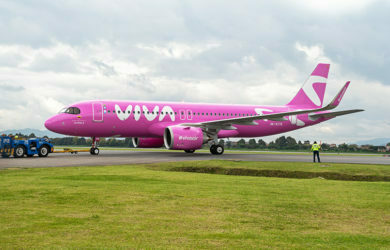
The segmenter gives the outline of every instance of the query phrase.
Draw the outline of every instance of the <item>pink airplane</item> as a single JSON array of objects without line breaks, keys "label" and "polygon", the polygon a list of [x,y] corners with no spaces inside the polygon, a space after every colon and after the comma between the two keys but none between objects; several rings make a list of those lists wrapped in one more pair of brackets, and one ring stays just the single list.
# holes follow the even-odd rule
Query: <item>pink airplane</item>
[{"label": "pink airplane", "polygon": [[131,137],[135,146],[141,148],[159,148],[163,146],[172,150],[183,150],[187,153],[192,153],[207,143],[211,144],[210,149],[211,154],[221,155],[224,151],[223,145],[218,145],[218,138],[245,137],[259,137],[282,133],[314,125],[331,119],[338,116],[364,111],[359,109],[332,112],[328,111],[338,106],[349,85],[349,80],[334,99],[327,105],[323,107],[323,101],[330,64],[318,64],[313,72],[294,98],[287,104],[282,106],[234,105],[161,102],[122,101],[100,100],[79,102],[66,107],[58,114],[48,119],[45,123],[45,127],[54,132],[71,136],[92,137],[93,141],[90,153],[97,156],[99,152],[97,145],[100,137]]}]

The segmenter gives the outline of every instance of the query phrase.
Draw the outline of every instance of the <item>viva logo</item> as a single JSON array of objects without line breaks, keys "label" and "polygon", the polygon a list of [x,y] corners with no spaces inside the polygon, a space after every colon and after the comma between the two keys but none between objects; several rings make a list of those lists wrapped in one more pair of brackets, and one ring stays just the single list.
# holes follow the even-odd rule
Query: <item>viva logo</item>
[{"label": "viva logo", "polygon": [[321,106],[322,102],[321,98],[314,88],[314,84],[317,83],[326,84],[326,82],[327,78],[319,76],[312,76],[314,75],[310,76],[302,88],[302,89],[311,102],[317,106]]},{"label": "viva logo", "polygon": [[133,114],[136,121],[140,120],[141,116],[143,114],[148,121],[152,121],[156,119],[158,117],[159,121],[161,121],[167,116],[169,117],[171,121],[175,121],[175,114],[173,110],[170,106],[165,106],[161,109],[161,113],[159,106],[154,106],[153,110],[149,110],[145,105],[142,105],[142,112],[141,110],[141,106],[137,105],[134,106],[134,111],[132,105],[128,105],[124,112],[122,110],[119,105],[115,104],[115,112],[118,118],[119,119],[123,121],[127,120],[131,115],[132,114]]}]

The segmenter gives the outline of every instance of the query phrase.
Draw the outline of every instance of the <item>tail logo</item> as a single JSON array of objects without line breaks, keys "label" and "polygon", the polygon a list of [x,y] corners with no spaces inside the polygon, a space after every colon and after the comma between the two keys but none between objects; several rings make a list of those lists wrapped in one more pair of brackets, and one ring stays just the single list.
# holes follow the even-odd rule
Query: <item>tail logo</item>
[{"label": "tail logo", "polygon": [[321,100],[319,94],[315,91],[314,87],[314,83],[326,83],[327,78],[319,76],[315,76],[311,75],[306,82],[302,88],[302,89],[308,98],[317,106],[321,106]]}]

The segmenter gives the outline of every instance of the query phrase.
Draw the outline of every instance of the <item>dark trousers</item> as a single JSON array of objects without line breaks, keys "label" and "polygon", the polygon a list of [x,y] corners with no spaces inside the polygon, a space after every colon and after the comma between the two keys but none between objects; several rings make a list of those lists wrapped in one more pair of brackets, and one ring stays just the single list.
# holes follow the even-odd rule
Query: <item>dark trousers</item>
[{"label": "dark trousers", "polygon": [[320,162],[319,151],[313,151],[313,162],[317,162],[315,161],[316,155],[319,163]]}]

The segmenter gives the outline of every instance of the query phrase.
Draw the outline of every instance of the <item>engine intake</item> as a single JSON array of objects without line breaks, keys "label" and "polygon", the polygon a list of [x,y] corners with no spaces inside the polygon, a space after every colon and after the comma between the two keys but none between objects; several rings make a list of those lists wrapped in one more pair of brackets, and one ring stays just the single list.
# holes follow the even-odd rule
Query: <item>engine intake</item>
[{"label": "engine intake", "polygon": [[134,147],[139,148],[159,148],[163,146],[164,144],[164,139],[162,138],[138,138],[134,137],[136,138],[132,138],[132,140]]},{"label": "engine intake", "polygon": [[203,132],[201,128],[190,127],[180,126],[171,126],[164,129],[164,141],[165,147],[169,149],[180,150],[191,150],[200,149],[204,143],[206,143],[209,139]]}]

